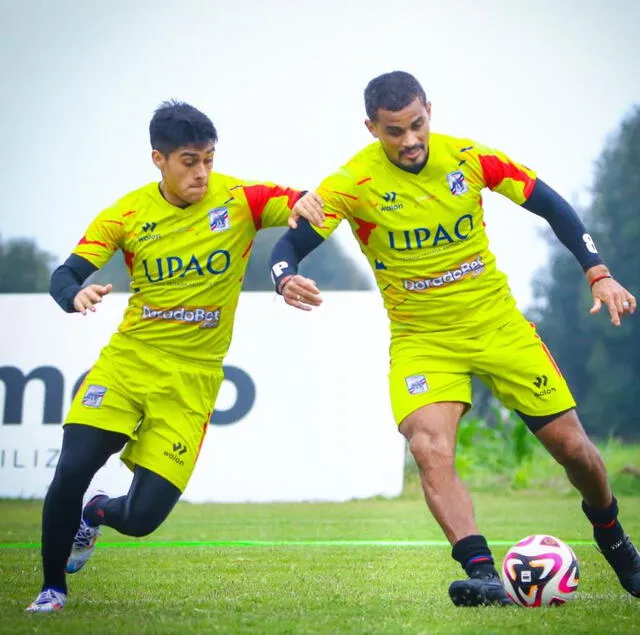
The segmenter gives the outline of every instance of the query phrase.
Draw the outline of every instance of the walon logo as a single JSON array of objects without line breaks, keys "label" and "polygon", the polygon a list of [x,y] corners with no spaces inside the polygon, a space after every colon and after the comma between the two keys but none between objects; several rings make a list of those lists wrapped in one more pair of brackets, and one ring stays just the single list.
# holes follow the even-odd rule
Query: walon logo
[{"label": "walon logo", "polygon": [[540,376],[536,377],[532,384],[538,389],[538,393],[534,391],[534,396],[538,398],[544,397],[552,394],[556,392],[557,390],[555,386],[547,387],[548,382],[548,378],[545,374]]},{"label": "walon logo", "polygon": [[396,201],[397,193],[395,192],[387,192],[383,195],[383,199],[388,203],[392,203]]},{"label": "walon logo", "polygon": [[548,381],[548,377],[546,376],[547,375],[537,376],[533,383],[537,388],[539,388],[547,386]]},{"label": "walon logo", "polygon": [[154,222],[150,223],[148,222],[142,226],[142,230],[145,232],[152,232],[154,231],[156,227],[156,223]]},{"label": "walon logo", "polygon": [[[63,405],[66,389],[64,376],[61,370],[54,366],[39,366],[25,374],[21,369],[14,366],[0,366],[0,381],[4,386],[4,408],[0,400],[1,425],[24,425],[23,416],[25,400],[25,391],[29,382],[34,382],[44,387],[44,396],[42,400],[42,424],[60,425],[63,421]],[[256,386],[249,374],[240,368],[233,366],[224,366],[224,380],[232,383],[236,391],[236,400],[228,410],[215,410],[209,422],[214,425],[228,425],[236,423],[246,416],[254,406],[256,395]],[[80,376],[71,386],[71,397],[75,396],[88,371]]]},{"label": "walon logo", "polygon": [[187,446],[179,442],[172,444],[173,452],[168,451],[164,450],[163,455],[176,463],[181,466],[184,465],[184,460],[179,457],[187,452]]}]

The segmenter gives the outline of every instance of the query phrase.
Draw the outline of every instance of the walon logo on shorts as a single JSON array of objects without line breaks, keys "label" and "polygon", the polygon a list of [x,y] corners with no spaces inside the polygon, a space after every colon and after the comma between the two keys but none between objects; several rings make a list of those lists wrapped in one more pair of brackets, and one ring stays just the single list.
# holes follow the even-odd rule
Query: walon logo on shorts
[{"label": "walon logo on shorts", "polygon": [[172,447],[173,451],[169,451],[165,450],[163,454],[166,457],[170,459],[182,467],[184,464],[184,460],[180,456],[186,453],[188,449],[187,446],[179,442],[177,443],[173,443]]},{"label": "walon logo on shorts", "polygon": [[169,321],[187,324],[195,324],[202,328],[214,328],[219,325],[221,309],[217,307],[183,307],[167,309],[150,307],[145,305],[142,310],[142,319],[152,319]]},{"label": "walon logo on shorts", "polygon": [[428,392],[429,388],[425,375],[413,375],[405,378],[406,385],[410,394],[414,395],[423,393]]},{"label": "walon logo on shorts", "polygon": [[472,260],[463,263],[455,269],[450,270],[439,276],[432,278],[416,279],[403,281],[404,288],[409,291],[422,291],[443,286],[457,282],[462,279],[469,276],[475,277],[481,274],[485,269],[485,265],[482,260],[482,256],[479,255]]},{"label": "walon logo on shorts", "polygon": [[95,408],[99,408],[101,405],[107,389],[106,387],[92,384],[88,386],[86,390],[82,399],[82,405],[89,407]]},{"label": "walon logo on shorts", "polygon": [[547,387],[548,382],[548,378],[545,374],[540,376],[536,377],[532,384],[540,391],[538,392],[534,391],[534,396],[540,398],[551,394],[557,391],[556,390],[555,386]]}]

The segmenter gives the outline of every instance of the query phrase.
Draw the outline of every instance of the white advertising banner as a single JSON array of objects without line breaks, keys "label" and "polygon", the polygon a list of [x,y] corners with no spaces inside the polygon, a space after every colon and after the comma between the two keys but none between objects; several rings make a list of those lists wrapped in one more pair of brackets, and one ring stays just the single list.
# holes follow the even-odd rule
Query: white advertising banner
[{"label": "white advertising banner", "polygon": [[[331,292],[323,294],[324,302],[320,308],[304,314],[289,307],[269,292],[242,293],[237,313],[233,344],[225,361],[225,377],[199,461],[183,499],[196,502],[338,501],[375,496],[396,497],[402,490],[404,443],[392,419],[387,386],[388,356],[388,320],[376,292]],[[0,295],[0,497],[43,497],[54,472],[62,437],[62,423],[75,389],[120,321],[127,301],[127,294],[112,294],[91,315],[65,314],[48,295]],[[113,496],[126,492],[132,475],[114,456],[93,481]]]}]

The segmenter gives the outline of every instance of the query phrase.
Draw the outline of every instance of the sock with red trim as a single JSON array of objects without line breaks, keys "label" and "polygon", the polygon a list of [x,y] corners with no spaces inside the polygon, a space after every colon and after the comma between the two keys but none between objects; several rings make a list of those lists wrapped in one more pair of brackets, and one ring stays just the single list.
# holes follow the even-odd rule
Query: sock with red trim
[{"label": "sock with red trim", "polygon": [[620,541],[624,536],[623,528],[617,518],[618,512],[617,500],[613,496],[611,504],[606,508],[602,509],[590,508],[583,500],[582,505],[583,511],[593,526],[594,530],[594,537],[598,546],[602,549],[608,549],[612,546]]},{"label": "sock with red trim", "polygon": [[488,577],[499,576],[495,568],[495,563],[485,537],[481,535],[470,535],[456,542],[452,550],[452,557],[459,562],[469,577]]},{"label": "sock with red trim", "polygon": [[96,527],[102,524],[105,515],[104,506],[110,500],[108,496],[104,494],[98,494],[91,499],[86,505],[83,511],[83,518],[88,525],[92,527]]}]

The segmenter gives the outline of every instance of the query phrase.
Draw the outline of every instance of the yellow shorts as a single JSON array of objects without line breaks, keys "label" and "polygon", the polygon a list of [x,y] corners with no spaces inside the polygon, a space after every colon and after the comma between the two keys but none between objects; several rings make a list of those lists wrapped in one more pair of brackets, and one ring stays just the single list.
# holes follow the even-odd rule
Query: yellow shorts
[{"label": "yellow shorts", "polygon": [[223,380],[223,367],[200,365],[162,352],[128,336],[116,333],[102,350],[98,360],[86,377],[74,398],[65,423],[78,423],[127,435],[130,439],[120,458],[131,470],[137,464],[160,475],[184,492],[195,466],[219,389]]},{"label": "yellow shorts", "polygon": [[488,386],[505,407],[530,416],[545,416],[565,411],[575,406],[575,401],[565,380],[548,350],[537,334],[534,325],[528,322],[520,312],[514,311],[513,318],[501,327],[477,336],[448,338],[446,333],[399,336],[392,338],[389,380],[393,414],[398,425],[411,413],[427,404],[446,401],[464,402],[470,406],[472,402],[471,377],[475,374]]}]

